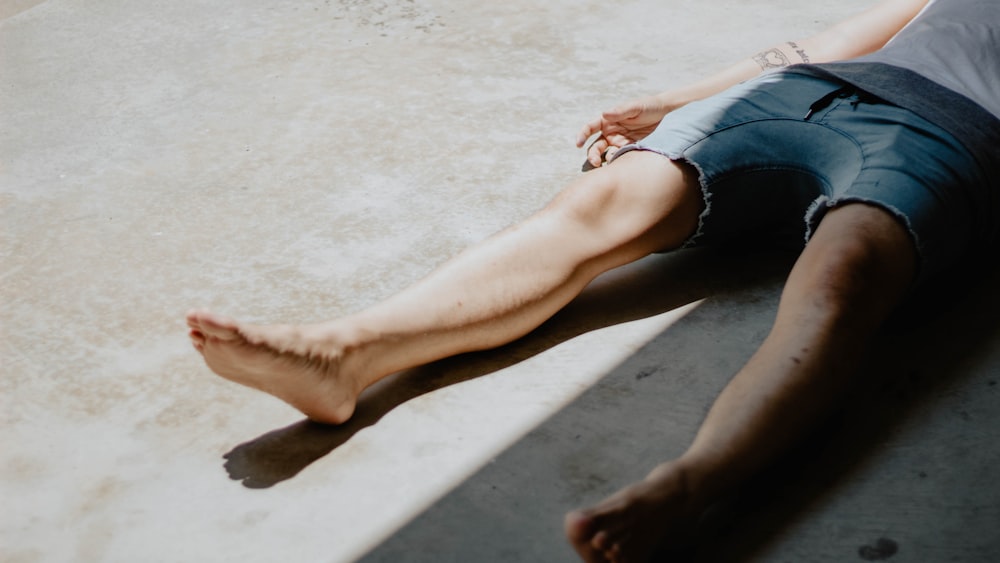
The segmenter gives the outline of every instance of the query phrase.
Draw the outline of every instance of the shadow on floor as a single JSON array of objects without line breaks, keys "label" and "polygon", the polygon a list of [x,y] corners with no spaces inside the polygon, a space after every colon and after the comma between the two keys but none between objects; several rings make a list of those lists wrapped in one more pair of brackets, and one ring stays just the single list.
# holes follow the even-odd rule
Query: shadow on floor
[{"label": "shadow on floor", "polygon": [[738,295],[752,297],[761,291],[773,293],[787,274],[793,259],[789,253],[743,255],[714,250],[698,249],[653,256],[599,277],[573,302],[549,321],[527,336],[509,345],[489,351],[462,355],[388,377],[366,391],[360,399],[355,415],[344,425],[330,426],[305,420],[268,433],[236,447],[225,455],[225,468],[232,479],[239,480],[248,488],[266,488],[294,476],[310,464],[344,443],[360,430],[374,424],[395,407],[420,395],[493,372],[529,358],[578,335],[605,327],[663,313],[707,297],[739,290]]},{"label": "shadow on floor", "polygon": [[[866,489],[872,498],[855,500],[855,512],[824,519],[829,526],[835,519],[847,524],[852,517],[868,521],[869,534],[848,542],[835,560],[882,561],[900,554],[908,561],[1000,561],[1000,485],[994,475],[1000,459],[997,430],[1000,426],[1000,354],[996,353],[1000,342],[1000,267],[991,271],[957,274],[952,279],[978,279],[971,287],[942,284],[928,288],[892,321],[874,348],[845,407],[788,454],[727,501],[706,519],[702,546],[687,555],[690,561],[763,561],[799,522],[827,509],[847,489]],[[794,551],[805,560],[822,560],[803,545]],[[894,456],[892,449],[918,452]]]},{"label": "shadow on floor", "polygon": [[[902,312],[886,330],[843,409],[784,458],[715,507],[704,518],[692,549],[663,556],[668,561],[871,561],[1000,561],[1000,484],[994,476],[1000,461],[1000,407],[997,382],[1000,377],[1000,294],[1000,269],[979,274],[973,287],[933,287],[932,299]],[[701,275],[723,275],[727,280],[700,294],[713,296],[635,354],[578,399],[522,439],[370,553],[362,561],[572,561],[576,558],[562,537],[562,515],[569,509],[594,503],[644,475],[659,461],[679,455],[690,441],[713,398],[764,337],[773,315],[781,285],[781,268],[761,267],[755,284],[737,289],[731,283],[747,273],[727,272],[702,268]]]}]

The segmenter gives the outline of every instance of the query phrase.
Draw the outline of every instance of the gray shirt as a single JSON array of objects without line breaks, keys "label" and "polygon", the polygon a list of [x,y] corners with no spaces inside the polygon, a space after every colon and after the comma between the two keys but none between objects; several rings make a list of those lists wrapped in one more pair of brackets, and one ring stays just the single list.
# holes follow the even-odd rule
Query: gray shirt
[{"label": "gray shirt", "polygon": [[972,100],[1000,119],[1000,0],[931,0],[927,6],[883,48],[874,53],[858,58],[853,62],[870,62],[887,64],[913,71]]}]

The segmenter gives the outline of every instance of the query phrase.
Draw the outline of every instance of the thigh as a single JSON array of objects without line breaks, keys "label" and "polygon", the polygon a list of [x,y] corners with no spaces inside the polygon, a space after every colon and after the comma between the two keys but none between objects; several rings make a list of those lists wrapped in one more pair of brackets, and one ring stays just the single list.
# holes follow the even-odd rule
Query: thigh
[{"label": "thigh", "polygon": [[843,202],[828,211],[815,230],[800,258],[812,275],[846,284],[884,285],[901,294],[912,284],[916,277],[918,258],[917,249],[910,231],[895,214],[878,205],[861,202]]}]

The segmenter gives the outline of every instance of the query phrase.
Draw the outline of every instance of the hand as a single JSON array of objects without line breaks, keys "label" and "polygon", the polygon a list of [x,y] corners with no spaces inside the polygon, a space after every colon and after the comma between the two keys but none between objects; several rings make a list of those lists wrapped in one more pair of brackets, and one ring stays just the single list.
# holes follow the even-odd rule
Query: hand
[{"label": "hand", "polygon": [[601,117],[585,125],[578,136],[576,145],[581,148],[594,133],[599,135],[587,149],[587,162],[594,167],[600,167],[605,157],[609,158],[621,147],[640,140],[651,133],[671,109],[657,97],[653,96],[628,102],[603,113]]}]

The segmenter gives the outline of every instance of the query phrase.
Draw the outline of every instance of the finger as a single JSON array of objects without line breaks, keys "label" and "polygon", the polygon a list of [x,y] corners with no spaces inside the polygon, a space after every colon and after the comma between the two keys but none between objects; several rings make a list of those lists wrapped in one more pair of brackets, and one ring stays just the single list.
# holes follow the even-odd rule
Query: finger
[{"label": "finger", "polygon": [[597,167],[601,166],[604,160],[604,152],[608,149],[609,145],[607,141],[603,136],[593,142],[588,149],[587,156],[588,161],[594,166]]},{"label": "finger", "polygon": [[643,110],[643,108],[641,104],[634,102],[630,102],[605,111],[602,117],[605,121],[614,122],[635,118],[641,114]]},{"label": "finger", "polygon": [[586,142],[593,134],[601,131],[602,123],[602,119],[598,118],[586,124],[579,133],[576,142],[576,146],[580,149]]},{"label": "finger", "polygon": [[634,142],[634,140],[632,137],[621,134],[616,134],[612,135],[605,135],[604,139],[608,143],[609,147],[617,149]]}]

